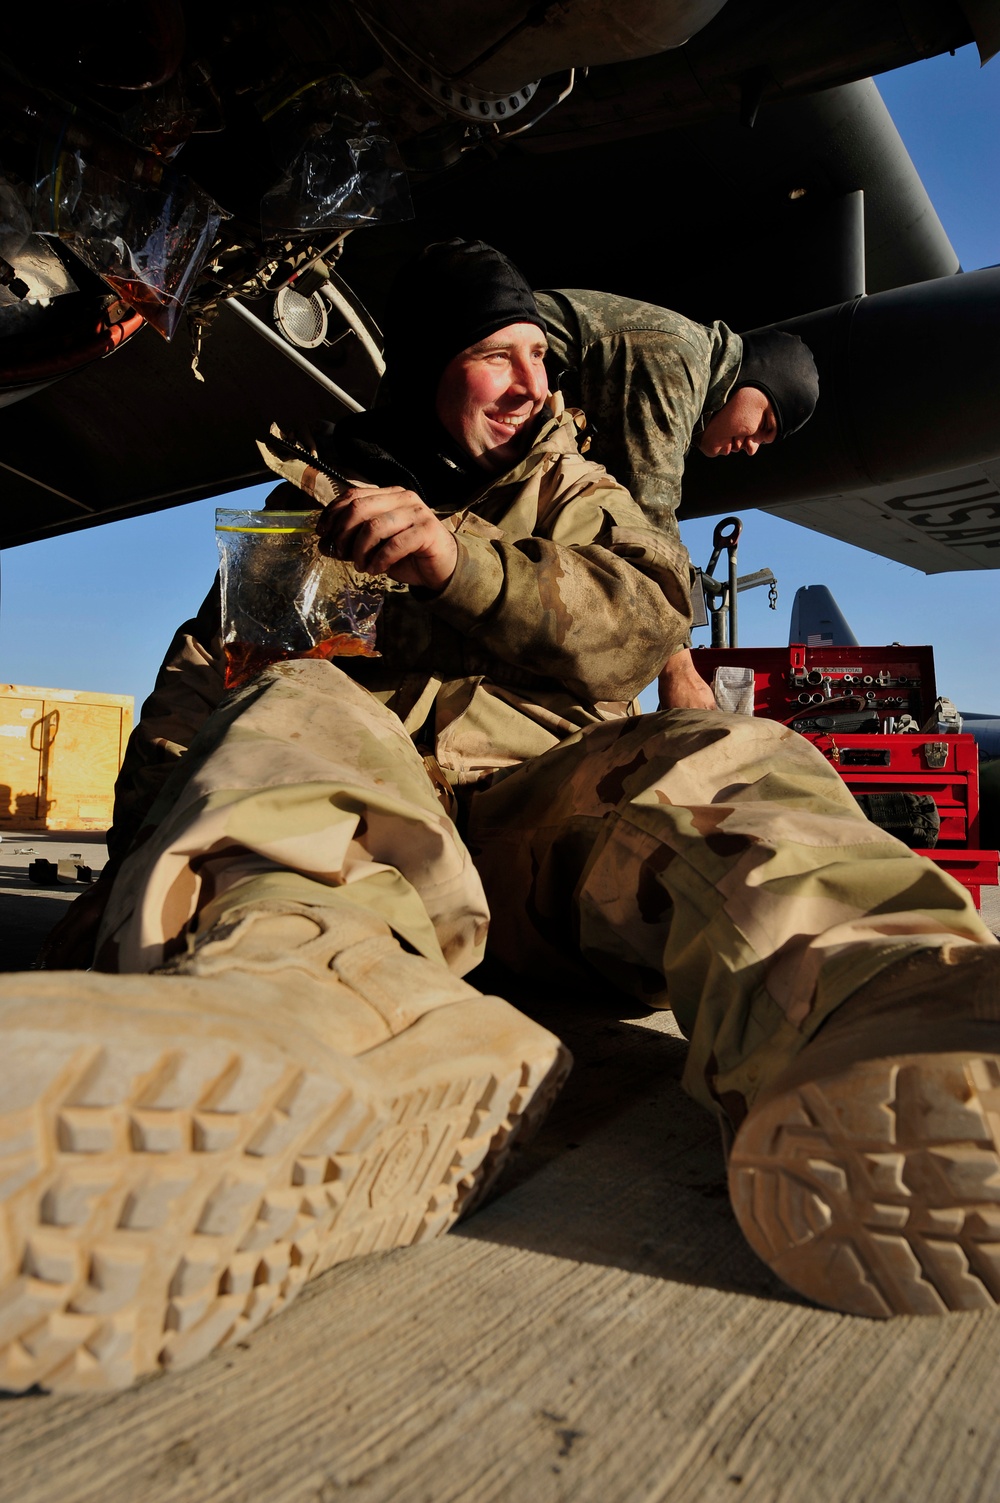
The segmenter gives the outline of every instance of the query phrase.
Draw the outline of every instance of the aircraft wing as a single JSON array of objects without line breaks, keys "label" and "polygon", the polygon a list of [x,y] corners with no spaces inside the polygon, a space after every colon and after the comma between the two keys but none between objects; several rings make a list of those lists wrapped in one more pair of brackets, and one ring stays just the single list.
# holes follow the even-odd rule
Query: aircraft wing
[{"label": "aircraft wing", "polygon": [[[821,11],[776,0],[700,0],[659,9],[700,18],[691,42],[647,57],[621,51],[613,61],[587,13],[574,14],[580,52],[575,92],[549,78],[511,95],[502,75],[520,51],[562,36],[563,7],[546,8],[544,27],[515,27],[504,40],[473,47],[470,34],[496,18],[469,11],[470,35],[444,38],[475,57],[476,109],[495,112],[488,128],[454,121],[461,108],[445,78],[430,86],[380,32],[380,66],[364,76],[383,99],[414,89],[424,103],[397,116],[411,161],[415,220],[354,230],[337,265],[358,300],[378,318],[387,285],[399,264],[424,242],[457,234],[488,239],[512,255],[536,286],[588,286],[645,299],[708,321],[721,318],[736,328],[801,321],[825,309],[821,412],[789,449],[809,456],[810,473],[799,482],[796,456],[774,491],[694,477],[684,496],[689,515],[759,505],[931,570],[993,566],[986,527],[1000,438],[995,436],[1000,370],[967,372],[953,384],[961,443],[880,469],[843,454],[841,314],[906,290],[909,325],[940,319],[949,286],[966,282],[948,237],[867,72],[977,41],[984,59],[1000,42],[990,0],[930,3],[920,35],[901,23],[895,0],[867,0],[865,26],[857,29],[855,0],[835,0]],[[252,324],[208,298],[200,383],[191,372],[192,348],[183,322],[169,344],[147,326],[104,358],[51,384],[0,374],[0,548],[224,492],[266,478],[254,444],[274,420],[293,431],[344,413],[337,389],[364,406],[374,398],[376,373],[360,342],[333,317],[327,341],[296,350],[273,331],[274,296],[257,274]],[[259,210],[259,185],[237,173],[257,160],[238,133],[260,129],[233,99],[234,126],[190,138],[180,157],[250,223]],[[504,113],[530,98],[531,127],[490,139]],[[435,9],[415,6],[411,46],[429,45],[420,27],[442,25]],[[975,509],[970,523],[953,519],[950,486]],[[68,79],[78,60],[69,42],[54,62]],[[982,322],[986,303],[1000,304],[992,284],[967,316]],[[781,479],[769,456],[757,456],[757,480]],[[371,48],[373,6],[357,12]],[[55,300],[59,307],[94,296],[93,287]],[[604,5],[617,38],[623,7]],[[10,296],[0,280],[0,315],[10,318]],[[888,424],[896,435],[911,417],[901,410]],[[19,121],[16,92],[3,102]],[[261,21],[268,48],[279,42]],[[470,130],[482,143],[466,152]]]},{"label": "aircraft wing", "polygon": [[[223,305],[216,336],[206,341],[200,364],[203,382],[191,374],[192,344],[182,333],[169,345],[148,327],[111,356],[0,412],[0,472],[4,502],[0,532],[0,545],[11,546],[216,495],[272,478],[255,446],[277,418],[285,429],[300,431],[316,421],[337,417],[346,409],[323,383],[287,355]],[[371,367],[361,362],[331,371],[367,402],[375,392]]]},{"label": "aircraft wing", "polygon": [[774,515],[909,566],[926,574],[1000,567],[1000,460],[916,480],[875,486],[828,497],[761,507]]}]

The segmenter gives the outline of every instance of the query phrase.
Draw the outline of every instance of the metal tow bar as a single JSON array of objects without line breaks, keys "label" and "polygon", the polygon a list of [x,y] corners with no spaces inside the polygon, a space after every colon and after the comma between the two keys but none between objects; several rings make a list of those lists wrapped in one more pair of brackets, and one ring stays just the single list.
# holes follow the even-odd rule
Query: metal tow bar
[{"label": "metal tow bar", "polygon": [[[738,647],[738,622],[737,599],[739,592],[764,584],[769,585],[769,605],[772,610],[777,606],[777,581],[771,570],[766,568],[740,578],[737,572],[738,545],[743,523],[738,517],[726,517],[717,524],[713,533],[713,551],[707,569],[696,572],[705,609],[703,620],[695,619],[694,625],[711,624],[711,646],[715,648]],[[722,583],[713,576],[723,549],[728,553],[728,579]]]}]

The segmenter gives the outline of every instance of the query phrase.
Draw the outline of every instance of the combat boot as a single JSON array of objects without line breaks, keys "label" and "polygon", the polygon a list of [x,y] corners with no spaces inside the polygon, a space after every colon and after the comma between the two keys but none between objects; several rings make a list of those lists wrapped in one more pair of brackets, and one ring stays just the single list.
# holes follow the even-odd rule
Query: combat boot
[{"label": "combat boot", "polygon": [[1000,1301],[1000,945],[956,945],[921,953],[884,971],[840,1006],[779,1079],[756,1100],[735,1137],[729,1165],[730,1192],[736,1216],[750,1244],[786,1283],[811,1299],[842,1311],[879,1317],[991,1308]]},{"label": "combat boot", "polygon": [[40,972],[0,977],[0,1389],[123,1387],[139,1374],[189,1365],[217,1346],[235,1342],[292,1299],[306,1279],[349,1257],[437,1237],[486,1191],[518,1135],[540,1118],[569,1068],[560,1041],[498,998],[483,996],[438,964],[403,949],[386,925],[359,907],[253,903],[227,910],[167,972],[148,975]]}]

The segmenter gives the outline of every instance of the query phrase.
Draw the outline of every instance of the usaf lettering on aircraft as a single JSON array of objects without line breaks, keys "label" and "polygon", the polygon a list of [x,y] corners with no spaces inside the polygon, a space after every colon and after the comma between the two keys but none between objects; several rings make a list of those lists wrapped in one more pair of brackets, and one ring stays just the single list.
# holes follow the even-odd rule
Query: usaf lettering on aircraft
[{"label": "usaf lettering on aircraft", "polygon": [[987,548],[1000,548],[1000,494],[983,476],[975,480],[937,490],[912,493],[887,500],[884,504],[890,512],[904,513],[909,524],[927,531],[930,538],[943,543],[974,543]]}]

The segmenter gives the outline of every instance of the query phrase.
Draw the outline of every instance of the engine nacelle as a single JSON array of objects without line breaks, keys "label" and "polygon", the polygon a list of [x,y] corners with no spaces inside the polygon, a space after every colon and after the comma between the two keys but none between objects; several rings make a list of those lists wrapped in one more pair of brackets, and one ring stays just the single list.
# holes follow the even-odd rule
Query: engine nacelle
[{"label": "engine nacelle", "polygon": [[853,300],[774,325],[800,335],[813,351],[820,374],[820,399],[812,420],[792,439],[759,452],[752,460],[703,461],[693,453],[684,478],[684,513],[690,516],[825,497],[869,486],[927,476],[997,459],[1000,449],[1000,268],[990,268],[912,285]]}]

